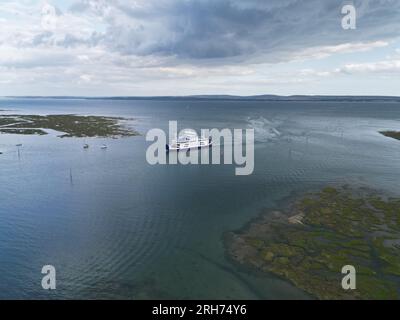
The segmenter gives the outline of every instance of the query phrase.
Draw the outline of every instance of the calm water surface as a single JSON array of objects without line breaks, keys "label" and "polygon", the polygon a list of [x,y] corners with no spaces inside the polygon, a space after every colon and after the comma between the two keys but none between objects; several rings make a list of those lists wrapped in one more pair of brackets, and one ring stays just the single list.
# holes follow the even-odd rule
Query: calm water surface
[{"label": "calm water surface", "polygon": [[[257,102],[173,101],[37,100],[0,99],[0,109],[13,110],[0,113],[109,115],[135,118],[129,123],[144,135],[119,139],[97,139],[57,138],[55,131],[46,136],[0,135],[0,218],[0,298],[55,298],[190,299],[247,299],[308,298],[304,293],[274,276],[262,276],[235,266],[226,258],[222,239],[224,232],[240,228],[267,208],[279,207],[287,196],[329,184],[348,184],[373,187],[399,196],[400,184],[400,142],[380,135],[377,131],[384,129],[400,130],[400,103]],[[149,144],[144,137],[149,128],[167,129],[169,120],[177,120],[180,128],[256,128],[255,171],[251,176],[235,176],[234,166],[149,166],[144,155]],[[49,293],[41,289],[41,267],[49,263],[57,268],[57,290]],[[90,143],[90,150],[82,150],[83,143]],[[108,145],[107,151],[99,148],[104,142]],[[18,153],[16,145],[23,144]]]}]

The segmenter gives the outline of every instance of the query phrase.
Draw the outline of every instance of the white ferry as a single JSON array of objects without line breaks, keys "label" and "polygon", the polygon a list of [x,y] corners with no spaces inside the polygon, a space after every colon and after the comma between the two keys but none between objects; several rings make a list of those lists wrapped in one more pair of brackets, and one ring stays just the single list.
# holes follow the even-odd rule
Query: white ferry
[{"label": "white ferry", "polygon": [[167,151],[176,151],[194,149],[199,149],[212,146],[212,137],[199,137],[195,131],[190,129],[185,129],[182,133],[178,138],[173,140],[172,143],[166,145]]}]

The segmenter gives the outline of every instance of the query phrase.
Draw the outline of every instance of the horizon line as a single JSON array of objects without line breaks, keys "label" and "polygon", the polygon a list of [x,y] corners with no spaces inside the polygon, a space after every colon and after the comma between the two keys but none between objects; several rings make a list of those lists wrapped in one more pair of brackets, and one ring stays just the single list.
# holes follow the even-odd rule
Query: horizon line
[{"label": "horizon line", "polygon": [[367,95],[346,95],[310,94],[295,94],[289,95],[267,94],[246,95],[224,94],[195,94],[191,95],[156,95],[152,96],[148,95],[106,95],[102,96],[80,95],[8,95],[0,96],[0,98],[60,98],[71,99],[75,98],[92,99],[112,99],[116,98],[137,99],[141,99],[145,98],[149,99],[166,98],[219,98],[221,99],[226,98],[287,98],[295,98],[300,97],[305,98],[309,97],[310,98],[396,98],[400,99],[400,96],[392,95],[375,95],[371,94]]}]

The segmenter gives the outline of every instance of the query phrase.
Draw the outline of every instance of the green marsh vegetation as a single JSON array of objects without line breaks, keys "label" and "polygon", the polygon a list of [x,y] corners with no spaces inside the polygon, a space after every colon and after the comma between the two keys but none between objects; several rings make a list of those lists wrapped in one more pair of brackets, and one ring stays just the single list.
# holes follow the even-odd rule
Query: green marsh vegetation
[{"label": "green marsh vegetation", "polygon": [[379,132],[383,135],[387,137],[393,138],[399,140],[400,140],[400,131],[381,131],[383,132]]},{"label": "green marsh vegetation", "polygon": [[60,137],[120,137],[135,136],[139,133],[130,128],[125,127],[121,123],[128,119],[116,117],[90,116],[85,116],[69,114],[65,115],[11,115],[0,115],[0,133],[32,135],[47,135],[46,129],[51,129],[61,132]]},{"label": "green marsh vegetation", "polygon": [[[357,192],[352,189],[327,187],[319,192],[307,195],[294,202],[289,211],[289,220],[286,214],[265,215],[244,230],[229,234],[227,238],[227,248],[231,257],[238,263],[256,268],[261,271],[277,275],[313,296],[320,299],[398,299],[400,286],[400,199],[388,198],[373,192]],[[344,290],[340,284],[344,275],[340,272],[345,265],[353,265],[356,269],[356,290]]]}]

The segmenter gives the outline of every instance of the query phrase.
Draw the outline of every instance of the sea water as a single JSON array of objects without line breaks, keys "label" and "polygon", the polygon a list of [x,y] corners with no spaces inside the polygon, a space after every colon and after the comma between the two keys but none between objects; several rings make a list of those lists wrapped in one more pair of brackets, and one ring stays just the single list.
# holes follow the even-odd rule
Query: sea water
[{"label": "sea water", "polygon": [[[129,118],[128,124],[140,132],[142,136],[117,139],[89,138],[57,138],[57,132],[50,131],[47,136],[0,135],[0,211],[0,298],[93,299],[274,299],[278,298],[307,299],[307,295],[287,282],[272,275],[265,275],[234,265],[226,255],[223,239],[225,233],[239,229],[263,212],[282,206],[287,198],[297,193],[333,184],[371,187],[399,196],[400,184],[400,141],[379,135],[379,130],[400,130],[400,104],[388,102],[265,102],[243,101],[186,101],[51,99],[0,99],[0,114],[68,114],[118,116]],[[152,128],[167,129],[169,120],[176,120],[181,128],[255,129],[255,169],[251,176],[235,176],[234,165],[167,165],[151,166],[146,161],[146,150],[150,143],[145,141],[145,133]],[[57,290],[47,291],[41,287],[43,265],[53,265],[57,272]],[[82,148],[85,142],[91,146],[87,151]],[[100,148],[104,143],[109,147],[105,151]]]}]

